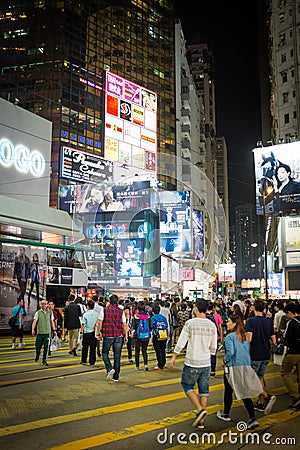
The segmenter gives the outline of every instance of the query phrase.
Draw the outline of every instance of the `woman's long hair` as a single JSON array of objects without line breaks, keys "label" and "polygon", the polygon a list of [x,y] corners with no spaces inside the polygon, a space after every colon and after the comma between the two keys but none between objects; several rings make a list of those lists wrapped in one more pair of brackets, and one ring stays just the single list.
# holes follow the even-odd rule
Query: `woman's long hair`
[{"label": "woman's long hair", "polygon": [[236,334],[238,339],[243,343],[246,341],[246,334],[244,329],[244,325],[241,317],[237,314],[233,314],[233,315],[228,316],[235,325],[233,330]]}]

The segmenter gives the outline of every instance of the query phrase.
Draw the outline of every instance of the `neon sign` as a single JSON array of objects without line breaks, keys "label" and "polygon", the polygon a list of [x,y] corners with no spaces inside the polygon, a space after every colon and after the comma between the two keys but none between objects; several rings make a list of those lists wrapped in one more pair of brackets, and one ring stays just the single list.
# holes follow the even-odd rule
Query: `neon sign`
[{"label": "neon sign", "polygon": [[46,165],[44,157],[40,151],[36,150],[31,150],[26,146],[21,144],[14,146],[12,142],[8,139],[5,138],[0,141],[0,164],[4,167],[8,168],[14,166],[17,171],[25,174],[29,173],[33,176],[37,178],[42,176],[45,170]]}]

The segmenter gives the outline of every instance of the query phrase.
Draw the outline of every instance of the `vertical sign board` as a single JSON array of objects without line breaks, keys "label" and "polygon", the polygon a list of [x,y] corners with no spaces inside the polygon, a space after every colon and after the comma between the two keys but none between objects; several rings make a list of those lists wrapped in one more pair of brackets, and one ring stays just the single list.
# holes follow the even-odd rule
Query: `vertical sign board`
[{"label": "vertical sign board", "polygon": [[143,171],[156,173],[157,163],[157,94],[117,75],[110,72],[106,72],[105,113],[105,142],[104,155],[107,159],[118,162],[130,167],[131,166]]}]

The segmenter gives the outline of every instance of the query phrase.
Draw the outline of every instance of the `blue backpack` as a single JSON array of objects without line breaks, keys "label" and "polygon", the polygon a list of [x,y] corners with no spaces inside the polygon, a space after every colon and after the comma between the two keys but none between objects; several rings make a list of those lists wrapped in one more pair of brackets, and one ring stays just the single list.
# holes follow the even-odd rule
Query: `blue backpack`
[{"label": "blue backpack", "polygon": [[167,340],[168,338],[168,324],[166,320],[164,321],[158,321],[155,325],[155,336],[156,336],[158,340]]},{"label": "blue backpack", "polygon": [[142,341],[146,341],[146,340],[150,339],[150,330],[149,323],[147,319],[140,319],[138,324],[136,334],[137,332],[137,338]]}]

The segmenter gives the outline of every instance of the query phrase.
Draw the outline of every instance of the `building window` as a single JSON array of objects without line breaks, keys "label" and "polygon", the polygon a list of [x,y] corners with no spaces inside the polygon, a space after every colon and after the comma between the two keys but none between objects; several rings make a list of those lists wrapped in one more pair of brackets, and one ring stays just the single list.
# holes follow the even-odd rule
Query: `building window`
[{"label": "building window", "polygon": [[288,124],[289,122],[289,113],[285,114],[284,115],[284,124]]},{"label": "building window", "polygon": [[281,63],[287,62],[286,61],[286,53],[283,53],[281,56]]},{"label": "building window", "polygon": [[287,81],[287,72],[283,71],[285,72],[281,72],[282,83],[286,83]]},{"label": "building window", "polygon": [[296,119],[297,117],[297,111],[294,111],[293,114],[293,118]]},{"label": "building window", "polygon": [[288,101],[288,93],[286,92],[287,93],[283,93],[283,103],[287,103]]}]

